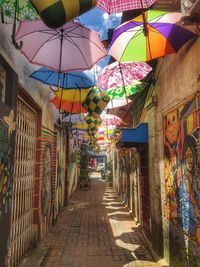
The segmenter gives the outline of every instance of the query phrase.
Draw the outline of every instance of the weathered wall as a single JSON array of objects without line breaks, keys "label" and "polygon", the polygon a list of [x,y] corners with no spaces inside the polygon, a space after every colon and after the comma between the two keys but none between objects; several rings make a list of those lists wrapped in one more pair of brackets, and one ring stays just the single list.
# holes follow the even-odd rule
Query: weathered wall
[{"label": "weathered wall", "polygon": [[[181,266],[198,266],[197,247],[193,246],[194,243],[187,238],[187,235],[182,232],[182,239],[180,239],[180,230],[175,223],[168,223],[172,221],[167,216],[166,193],[166,183],[164,170],[166,167],[166,162],[164,162],[163,121],[167,120],[165,116],[167,114],[178,106],[180,110],[183,109],[182,102],[187,101],[199,90],[200,56],[199,50],[200,48],[200,39],[194,42],[187,45],[177,54],[173,54],[161,59],[157,67],[156,85],[154,91],[158,98],[157,107],[147,109],[146,117],[145,120],[149,122],[149,159],[151,168],[149,169],[150,173],[150,180],[152,184],[151,197],[151,207],[155,213],[152,218],[158,223],[160,220],[160,215],[158,211],[160,207],[159,200],[160,191],[162,199],[163,219],[164,253],[164,257],[170,264],[170,266],[177,266],[177,259]],[[189,244],[189,255],[186,262],[183,251],[176,249],[176,254],[173,253],[175,247],[178,248],[185,247],[185,243]],[[171,175],[180,171],[178,167],[174,165],[173,171],[170,171]],[[190,133],[194,130],[195,124],[190,122],[188,127],[190,128]],[[171,203],[170,211],[173,215],[173,211],[176,207],[174,200],[174,205]],[[171,116],[171,121],[176,120],[176,116]],[[198,213],[199,211],[200,205],[198,201]],[[183,176],[183,171],[181,168],[181,176]],[[158,189],[161,185],[161,191]],[[196,125],[199,123],[197,119]],[[177,197],[181,200],[180,196]],[[183,261],[180,263],[181,258]],[[184,217],[183,213],[181,216]],[[186,130],[186,135],[188,134]]]},{"label": "weathered wall", "polygon": [[[54,131],[54,125],[56,120],[59,116],[53,105],[49,103],[50,93],[49,87],[30,78],[29,75],[35,70],[39,68],[39,66],[34,66],[28,62],[26,58],[22,55],[20,51],[15,49],[11,42],[11,37],[12,24],[0,24],[0,53],[15,72],[18,77],[18,82],[13,79],[13,77],[9,76],[9,87],[12,88],[15,95],[10,94],[9,103],[10,107],[0,104],[0,117],[1,123],[0,132],[3,133],[4,139],[0,138],[0,153],[3,158],[3,151],[6,153],[4,159],[0,159],[0,226],[0,230],[4,231],[5,237],[0,233],[1,238],[0,243],[0,265],[3,266],[6,260],[6,256],[8,251],[10,223],[11,200],[9,200],[9,206],[5,200],[5,193],[2,194],[1,187],[8,194],[9,198],[12,198],[12,185],[13,179],[12,170],[9,171],[9,177],[5,180],[5,171],[1,165],[9,164],[9,168],[13,168],[14,164],[14,152],[10,156],[10,148],[14,151],[14,145],[10,146],[15,135],[7,135],[8,123],[4,121],[4,117],[8,116],[11,108],[15,111],[16,105],[16,96],[18,91],[23,92],[23,96],[35,103],[42,116],[38,121],[40,130],[37,134],[37,155],[39,155],[36,160],[36,175],[34,201],[34,220],[36,235],[41,238],[45,235],[48,230],[49,225],[52,223],[54,217],[53,213],[56,205],[56,178],[56,135]],[[6,203],[6,214],[4,207]],[[4,226],[1,225],[2,221]],[[3,150],[1,147],[3,144]]]}]

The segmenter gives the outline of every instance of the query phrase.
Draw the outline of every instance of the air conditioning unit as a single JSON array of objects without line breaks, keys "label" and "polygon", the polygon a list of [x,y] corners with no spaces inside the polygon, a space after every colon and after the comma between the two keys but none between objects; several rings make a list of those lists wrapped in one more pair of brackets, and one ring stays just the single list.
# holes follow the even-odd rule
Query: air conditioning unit
[{"label": "air conditioning unit", "polygon": [[196,24],[200,24],[200,0],[181,0],[181,7],[183,16],[182,20],[183,20],[184,25]]}]

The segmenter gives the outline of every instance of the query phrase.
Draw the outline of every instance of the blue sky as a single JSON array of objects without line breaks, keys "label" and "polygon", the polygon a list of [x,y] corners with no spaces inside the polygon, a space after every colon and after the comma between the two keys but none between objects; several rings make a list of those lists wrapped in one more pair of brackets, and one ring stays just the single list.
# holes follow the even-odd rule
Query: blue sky
[{"label": "blue sky", "polygon": [[[108,29],[117,27],[120,25],[121,17],[121,13],[117,14],[113,14],[109,15],[106,13],[105,13],[98,8],[93,8],[93,9],[80,16],[78,18],[81,23],[82,24],[100,33],[100,36],[102,40],[106,40],[108,37]],[[101,61],[98,65],[100,68],[100,69],[107,65],[109,60],[109,57],[106,57],[105,59]]]}]

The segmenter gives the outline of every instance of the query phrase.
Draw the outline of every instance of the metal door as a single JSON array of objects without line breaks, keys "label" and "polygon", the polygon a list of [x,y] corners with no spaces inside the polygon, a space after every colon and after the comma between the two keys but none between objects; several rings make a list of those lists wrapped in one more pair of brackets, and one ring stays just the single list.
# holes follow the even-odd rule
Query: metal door
[{"label": "metal door", "polygon": [[10,267],[16,266],[21,259],[25,252],[30,246],[31,242],[33,238],[33,202],[34,186],[35,172],[36,150],[36,143],[37,121],[37,112],[32,108],[20,97],[18,97],[17,104],[16,132],[15,149],[15,162],[14,166],[13,189],[12,209],[11,218],[10,252]]}]

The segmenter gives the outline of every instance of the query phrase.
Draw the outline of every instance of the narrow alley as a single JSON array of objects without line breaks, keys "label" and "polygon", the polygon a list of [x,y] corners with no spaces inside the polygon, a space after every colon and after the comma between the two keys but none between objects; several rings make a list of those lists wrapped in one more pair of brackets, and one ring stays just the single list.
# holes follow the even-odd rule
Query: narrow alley
[{"label": "narrow alley", "polygon": [[[109,267],[157,266],[144,242],[142,234],[139,228],[134,223],[127,209],[117,195],[113,188],[106,186],[106,182],[94,177],[91,180],[91,188],[87,191],[77,190],[74,194],[68,206],[59,216],[56,225],[50,231],[39,247],[49,247],[47,255],[40,266],[49,267]],[[21,266],[29,267],[29,263],[25,259]],[[33,266],[33,261],[28,258],[31,267]],[[36,255],[38,250],[36,248],[33,257]]]}]

